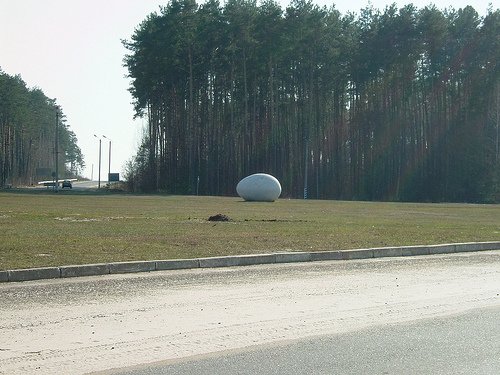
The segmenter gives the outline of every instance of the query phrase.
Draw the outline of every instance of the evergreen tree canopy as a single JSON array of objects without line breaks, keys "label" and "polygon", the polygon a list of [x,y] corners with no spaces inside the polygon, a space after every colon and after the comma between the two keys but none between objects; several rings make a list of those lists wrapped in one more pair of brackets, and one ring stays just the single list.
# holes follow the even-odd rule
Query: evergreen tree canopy
[{"label": "evergreen tree canopy", "polygon": [[285,197],[382,200],[498,202],[500,198],[499,116],[500,98],[500,11],[491,9],[485,17],[480,17],[473,8],[439,10],[434,5],[420,9],[411,4],[398,9],[394,4],[381,11],[369,6],[357,14],[342,14],[334,8],[320,7],[307,0],[294,0],[285,10],[272,0],[265,0],[259,5],[253,0],[228,0],[223,7],[218,0],[210,0],[199,6],[192,0],[173,0],[141,23],[130,40],[124,42],[130,53],[123,59],[132,81],[131,88],[137,116],[147,116],[148,124],[140,150],[129,166],[129,179],[137,188],[148,191],[159,189],[178,194],[234,195],[237,182],[247,175],[258,172],[271,173],[281,181]]},{"label": "evergreen tree canopy", "polygon": [[[0,68],[0,187],[10,184],[14,185],[35,183],[39,179],[48,179],[55,170],[55,158],[58,154],[60,167],[59,178],[77,175],[84,166],[83,157],[77,143],[77,139],[66,123],[64,115],[61,109],[54,100],[46,97],[42,90],[37,88],[29,89],[19,75],[11,76],[5,73]],[[55,149],[56,118],[58,122],[58,150]]]}]

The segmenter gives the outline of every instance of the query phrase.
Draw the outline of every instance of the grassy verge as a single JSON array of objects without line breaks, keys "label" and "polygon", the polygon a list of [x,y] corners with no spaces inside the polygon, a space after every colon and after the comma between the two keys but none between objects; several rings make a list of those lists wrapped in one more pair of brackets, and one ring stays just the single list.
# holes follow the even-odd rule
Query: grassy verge
[{"label": "grassy verge", "polygon": [[[500,207],[496,205],[426,204],[287,200],[283,199],[273,203],[245,202],[238,198],[175,196],[141,196],[110,194],[102,195],[29,193],[23,194],[0,192],[0,269],[6,269],[119,261],[191,258],[224,255],[286,251],[313,251],[390,246],[500,240]],[[210,222],[208,217],[219,213],[225,214],[232,219],[228,222]]]}]

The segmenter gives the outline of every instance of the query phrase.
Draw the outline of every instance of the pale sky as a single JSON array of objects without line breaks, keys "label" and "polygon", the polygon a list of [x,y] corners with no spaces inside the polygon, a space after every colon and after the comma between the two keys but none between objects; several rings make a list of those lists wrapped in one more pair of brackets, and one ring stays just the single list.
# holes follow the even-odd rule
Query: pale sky
[{"label": "pale sky", "polygon": [[[86,163],[83,175],[90,178],[93,170],[93,179],[97,181],[99,141],[93,135],[105,136],[111,139],[111,172],[118,172],[122,178],[125,164],[135,153],[140,140],[145,120],[133,120],[132,99],[128,91],[129,81],[126,77],[127,71],[121,64],[126,51],[120,39],[129,39],[138,25],[151,12],[158,11],[160,5],[166,5],[169,1],[147,0],[0,0],[0,68],[9,75],[19,74],[30,88],[40,87],[48,98],[55,98],[62,107],[70,128],[76,135]],[[480,15],[486,15],[489,3],[495,9],[499,8],[500,0],[407,0],[403,1],[379,0],[341,0],[337,1],[313,0],[320,6],[333,4],[343,14],[351,11],[356,13],[370,3],[376,8],[381,9],[392,3],[402,6],[411,3],[421,8],[431,3],[442,9],[452,6],[457,9],[471,4]],[[102,138],[101,180],[106,180],[108,171],[108,140]],[[280,0],[283,9],[289,0]]]}]

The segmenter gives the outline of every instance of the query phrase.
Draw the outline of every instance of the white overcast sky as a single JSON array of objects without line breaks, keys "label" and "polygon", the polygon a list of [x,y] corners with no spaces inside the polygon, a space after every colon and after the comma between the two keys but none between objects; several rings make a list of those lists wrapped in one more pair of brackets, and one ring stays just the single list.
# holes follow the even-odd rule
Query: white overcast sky
[{"label": "white overcast sky", "polygon": [[[0,0],[0,68],[9,75],[19,74],[29,87],[40,87],[48,97],[57,99],[58,104],[62,106],[69,126],[75,132],[87,166],[83,175],[90,178],[93,165],[93,178],[97,181],[98,159],[98,141],[93,135],[104,135],[112,140],[111,155],[111,172],[119,172],[122,177],[125,162],[134,155],[141,138],[141,128],[145,125],[142,120],[133,120],[132,98],[127,90],[129,83],[126,70],[121,63],[126,51],[119,40],[129,39],[140,22],[149,14],[169,2],[154,0]],[[351,11],[357,13],[369,3],[379,10],[394,2],[399,6],[411,3],[421,8],[432,3],[441,9],[453,6],[455,10],[471,4],[480,15],[485,15],[490,3],[497,10],[500,0],[418,0],[412,1],[368,0],[313,0],[320,6],[333,4],[343,14]],[[102,139],[101,179],[105,181],[108,171],[108,140]],[[280,0],[284,9],[290,1]]]}]

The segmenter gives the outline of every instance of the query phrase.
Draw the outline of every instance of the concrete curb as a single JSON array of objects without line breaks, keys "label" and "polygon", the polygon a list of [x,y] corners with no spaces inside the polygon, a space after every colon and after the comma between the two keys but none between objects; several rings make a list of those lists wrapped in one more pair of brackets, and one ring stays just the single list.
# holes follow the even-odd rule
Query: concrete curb
[{"label": "concrete curb", "polygon": [[94,276],[108,274],[110,273],[109,264],[88,264],[86,265],[79,265],[61,266],[60,268],[61,274],[61,278],[73,277],[84,276]]},{"label": "concrete curb", "polygon": [[9,276],[8,272],[10,271],[0,271],[0,282],[8,282],[9,280]]},{"label": "concrete curb", "polygon": [[109,268],[110,274],[128,273],[145,272],[156,271],[156,261],[136,261],[134,262],[123,262],[109,263]]},{"label": "concrete curb", "polygon": [[59,267],[48,267],[44,268],[37,268],[27,269],[9,270],[8,275],[9,281],[15,281],[13,282],[22,281],[26,281],[42,279],[47,279],[60,278],[61,273]]},{"label": "concrete curb", "polygon": [[199,260],[197,259],[181,259],[179,260],[162,260],[156,261],[156,270],[175,270],[182,269],[199,268]]},{"label": "concrete curb", "polygon": [[289,252],[203,258],[191,259],[144,261],[121,262],[81,265],[70,265],[66,266],[10,270],[0,271],[0,282],[14,282],[47,279],[114,274],[186,269],[226,267],[299,262],[364,259],[386,257],[414,256],[496,250],[500,250],[500,240],[491,242],[482,242],[411,246],[329,251],[311,252]]}]

